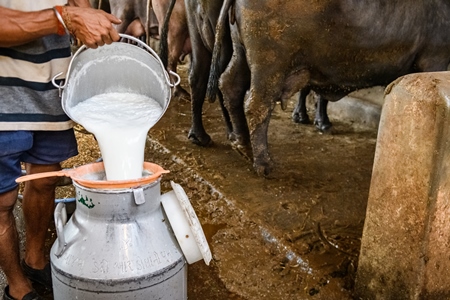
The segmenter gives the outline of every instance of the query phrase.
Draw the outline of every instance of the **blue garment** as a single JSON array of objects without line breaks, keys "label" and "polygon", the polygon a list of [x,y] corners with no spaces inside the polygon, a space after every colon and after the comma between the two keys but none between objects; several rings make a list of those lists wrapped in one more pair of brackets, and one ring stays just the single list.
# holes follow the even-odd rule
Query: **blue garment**
[{"label": "blue garment", "polygon": [[21,176],[21,167],[20,163],[24,162],[36,164],[53,164],[58,163],[78,154],[76,141],[73,129],[62,131],[0,131],[0,193],[9,191],[13,189],[18,185],[14,180]]}]

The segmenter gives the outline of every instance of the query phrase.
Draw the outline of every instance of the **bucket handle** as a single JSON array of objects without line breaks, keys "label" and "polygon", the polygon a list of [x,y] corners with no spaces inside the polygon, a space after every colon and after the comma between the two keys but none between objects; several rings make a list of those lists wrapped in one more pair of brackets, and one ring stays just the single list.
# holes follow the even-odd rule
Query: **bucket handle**
[{"label": "bucket handle", "polygon": [[60,257],[63,253],[64,252],[67,245],[66,241],[65,240],[63,228],[67,221],[67,214],[65,206],[65,203],[61,202],[59,203],[58,203],[55,209],[54,214],[55,227],[57,235],[58,242],[58,246],[55,252],[56,257]]},{"label": "bucket handle", "polygon": [[[69,75],[65,78],[64,85],[62,82],[59,84],[56,83],[56,79],[64,73],[65,72],[59,72],[51,79],[52,83],[59,91],[59,97],[63,96],[62,95],[62,90],[66,88],[68,80],[68,77]],[[84,45],[82,45],[75,53],[72,58],[69,64],[66,74],[70,74],[69,73],[72,68],[72,64],[74,60],[74,58],[78,56],[80,52],[81,52],[88,48]]]},{"label": "bucket handle", "polygon": [[[156,58],[164,72],[165,77],[168,84],[172,88],[180,84],[181,79],[179,75],[172,71],[168,72],[176,78],[176,82],[172,83],[168,74],[160,58],[154,50],[145,43],[138,39],[132,36],[124,34],[118,34],[122,38],[128,39],[135,42],[148,51]],[[59,89],[59,95],[61,98],[62,90],[66,87],[68,80],[68,75],[67,76],[64,84],[60,83],[60,84],[56,83],[57,78],[65,72],[59,72],[51,79],[52,83],[55,87]],[[72,58],[69,64],[66,74],[70,73],[74,59],[78,56],[80,52],[81,52],[88,48],[83,44],[75,53]]]},{"label": "bucket handle", "polygon": [[[135,37],[129,35],[123,34],[119,34],[120,38],[125,38],[133,41],[140,45],[142,47],[149,51],[158,61],[162,69],[165,70],[165,68],[160,58],[156,52],[150,47],[139,39]],[[170,80],[170,78],[166,71],[164,73],[168,84],[170,87],[174,87],[178,85],[179,85],[180,81],[181,81],[180,76],[176,73],[172,71],[169,71],[169,73],[177,78],[176,82],[172,84]]]}]

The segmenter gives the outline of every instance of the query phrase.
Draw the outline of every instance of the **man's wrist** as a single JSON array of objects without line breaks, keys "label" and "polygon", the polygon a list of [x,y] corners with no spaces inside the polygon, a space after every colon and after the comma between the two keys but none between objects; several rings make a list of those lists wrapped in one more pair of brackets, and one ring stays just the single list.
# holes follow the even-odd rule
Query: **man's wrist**
[{"label": "man's wrist", "polygon": [[67,10],[67,6],[63,6],[61,15],[64,22],[69,33],[73,35],[74,33],[73,27],[72,24],[71,18]]},{"label": "man's wrist", "polygon": [[52,8],[57,18],[58,22],[58,27],[57,34],[62,36],[62,35],[66,34],[70,34],[69,31],[69,30],[65,23],[63,16],[63,7],[61,6],[56,6]]}]

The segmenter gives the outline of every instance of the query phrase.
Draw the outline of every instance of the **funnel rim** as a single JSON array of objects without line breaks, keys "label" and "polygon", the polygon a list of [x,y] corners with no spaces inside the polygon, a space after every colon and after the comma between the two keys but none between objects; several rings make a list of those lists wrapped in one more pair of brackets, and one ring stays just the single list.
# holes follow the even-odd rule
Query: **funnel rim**
[{"label": "funnel rim", "polygon": [[164,169],[160,166],[156,164],[148,162],[144,162],[143,166],[144,170],[150,171],[152,173],[150,175],[142,177],[136,179],[124,180],[93,180],[82,178],[83,175],[89,174],[89,172],[94,173],[98,173],[104,171],[104,166],[103,162],[96,162],[76,168],[70,171],[71,179],[80,185],[85,187],[97,189],[117,189],[132,188],[154,182],[162,176],[162,174],[169,173],[170,171]]}]

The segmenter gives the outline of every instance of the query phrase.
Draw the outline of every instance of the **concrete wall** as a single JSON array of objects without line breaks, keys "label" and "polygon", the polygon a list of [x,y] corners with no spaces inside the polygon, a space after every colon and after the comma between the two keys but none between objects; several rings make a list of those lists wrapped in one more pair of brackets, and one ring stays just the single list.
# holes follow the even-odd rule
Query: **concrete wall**
[{"label": "concrete wall", "polygon": [[371,184],[356,281],[356,293],[360,299],[409,299],[450,299],[450,110],[449,106],[450,88],[450,73],[446,72],[412,74],[398,79],[387,88],[383,109],[381,116]]},{"label": "concrete wall", "polygon": [[384,100],[384,92],[385,88],[381,86],[375,86],[375,87],[359,90],[352,93],[338,101],[328,103],[328,113],[330,117],[347,123],[351,123],[355,128],[364,130],[371,129],[377,129],[379,125],[379,121]]}]

